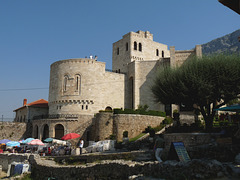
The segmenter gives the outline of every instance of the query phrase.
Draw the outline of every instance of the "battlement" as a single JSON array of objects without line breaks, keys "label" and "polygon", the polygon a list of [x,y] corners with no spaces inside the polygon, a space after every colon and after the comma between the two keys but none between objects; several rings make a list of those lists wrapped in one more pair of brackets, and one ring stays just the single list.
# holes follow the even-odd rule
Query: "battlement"
[{"label": "battlement", "polygon": [[140,30],[136,32],[130,32],[124,35],[123,34],[123,38],[127,37],[128,36],[133,36],[141,38],[145,38],[148,39],[153,40],[153,33],[152,35],[149,31],[145,31],[145,32]]},{"label": "battlement", "polygon": [[57,61],[52,64],[51,63],[51,68],[54,66],[56,66],[60,64],[67,63],[77,63],[92,64],[96,64],[96,63],[105,65],[105,62],[100,62],[94,59],[86,58],[74,58],[72,59],[68,59]]}]

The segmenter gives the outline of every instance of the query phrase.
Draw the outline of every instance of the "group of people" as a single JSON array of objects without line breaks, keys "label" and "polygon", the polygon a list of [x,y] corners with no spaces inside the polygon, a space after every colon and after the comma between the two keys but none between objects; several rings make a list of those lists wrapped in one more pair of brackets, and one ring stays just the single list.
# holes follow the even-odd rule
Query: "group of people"
[{"label": "group of people", "polygon": [[[66,145],[64,146],[52,146],[43,148],[40,152],[41,155],[47,155],[51,156],[60,155],[71,155],[72,149],[70,145]],[[84,145],[84,140],[82,139],[80,139],[79,145],[80,151],[80,155],[82,154],[82,150]]]},{"label": "group of people", "polygon": [[[39,149],[38,147],[22,146],[22,145],[19,147],[12,147],[10,148],[5,145],[1,144],[0,147],[0,153],[8,152],[11,153],[38,153],[42,156],[49,156],[66,155],[71,155],[72,150],[71,145],[65,145],[63,146],[54,144],[50,144],[50,146],[44,147]],[[82,150],[84,145],[84,143],[83,139],[80,139],[79,146],[80,150],[80,154],[82,154]]]},{"label": "group of people", "polygon": [[5,145],[0,145],[0,153],[7,153],[5,152],[12,153],[32,153],[36,152],[38,148],[36,147],[20,146],[21,147],[17,146],[9,147]]}]

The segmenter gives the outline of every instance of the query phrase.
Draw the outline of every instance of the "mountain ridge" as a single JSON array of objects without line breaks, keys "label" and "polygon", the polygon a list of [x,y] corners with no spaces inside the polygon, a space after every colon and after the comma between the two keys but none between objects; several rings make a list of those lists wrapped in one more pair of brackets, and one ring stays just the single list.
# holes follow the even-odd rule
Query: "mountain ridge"
[{"label": "mountain ridge", "polygon": [[240,52],[240,41],[239,43],[238,38],[240,35],[240,29],[239,29],[235,31],[226,35],[215,39],[207,43],[203,44],[202,45],[202,51],[204,55],[206,55],[218,53],[235,53]]}]

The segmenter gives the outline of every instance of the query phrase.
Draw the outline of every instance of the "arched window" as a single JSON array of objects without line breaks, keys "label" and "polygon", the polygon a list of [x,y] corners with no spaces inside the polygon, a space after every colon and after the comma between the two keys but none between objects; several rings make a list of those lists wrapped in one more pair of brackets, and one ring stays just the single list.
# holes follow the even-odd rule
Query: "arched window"
[{"label": "arched window", "polygon": [[128,43],[126,43],[126,51],[128,51]]},{"label": "arched window", "polygon": [[117,49],[117,55],[119,55],[119,46]]},{"label": "arched window", "polygon": [[68,76],[66,74],[64,77],[63,90],[66,91],[67,90],[67,86]]},{"label": "arched window", "polygon": [[159,51],[160,50],[156,49],[156,56],[159,56]]},{"label": "arched window", "polygon": [[137,42],[135,40],[134,45],[134,50],[137,50]]},{"label": "arched window", "polygon": [[164,57],[164,51],[162,51],[162,57]]},{"label": "arched window", "polygon": [[81,77],[78,73],[76,76],[75,74],[76,84],[76,91],[80,91],[81,87]]},{"label": "arched window", "polygon": [[139,51],[142,51],[142,45],[143,44],[139,43]]},{"label": "arched window", "polygon": [[105,111],[112,111],[112,107],[108,106],[105,108]]}]

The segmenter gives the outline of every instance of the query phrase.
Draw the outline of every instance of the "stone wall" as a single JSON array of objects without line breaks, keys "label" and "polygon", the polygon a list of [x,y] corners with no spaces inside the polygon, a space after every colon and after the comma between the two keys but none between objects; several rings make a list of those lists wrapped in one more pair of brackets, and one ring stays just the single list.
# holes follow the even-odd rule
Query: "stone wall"
[{"label": "stone wall", "polygon": [[183,142],[187,150],[189,147],[196,146],[210,143],[214,134],[208,133],[172,133],[170,134],[166,134],[164,135],[165,143],[165,149],[167,152],[170,148],[171,142]]},{"label": "stone wall", "polygon": [[137,109],[139,105],[148,105],[150,110],[165,111],[164,105],[160,103],[155,103],[155,98],[152,92],[151,87],[153,86],[156,75],[158,72],[160,68],[162,68],[163,64],[161,61],[155,60],[156,61],[152,60],[153,61],[147,60],[149,61],[135,61],[130,64],[129,65],[129,72],[128,76],[133,78],[134,82],[133,93],[134,104],[133,105],[133,109]]},{"label": "stone wall", "polygon": [[30,161],[32,165],[32,177],[36,180],[46,180],[50,177],[56,178],[60,180],[64,180],[66,179],[70,180],[81,179],[85,180],[104,179],[118,180],[135,179],[134,177],[143,176],[147,177],[145,179],[153,178],[170,179],[204,179],[215,178],[230,179],[234,178],[238,179],[240,176],[240,172],[238,167],[235,167],[231,164],[223,164],[218,161],[214,160],[193,160],[186,163],[173,161],[168,161],[159,164],[157,161],[139,162],[123,160],[108,160],[100,161],[95,163],[91,163],[80,165],[58,165],[46,160],[31,156]]},{"label": "stone wall", "polygon": [[18,140],[23,139],[29,137],[31,137],[32,129],[31,123],[19,122],[3,122],[1,123],[0,124],[0,135],[1,139],[7,139],[15,141]]},{"label": "stone wall", "polygon": [[28,164],[28,161],[30,154],[14,154],[10,153],[12,154],[0,154],[0,165],[2,165],[2,169],[3,171],[7,171],[8,169],[8,165],[12,163],[13,162],[22,162],[22,163],[26,161],[27,161]]},{"label": "stone wall", "polygon": [[154,127],[158,126],[163,121],[164,117],[154,116],[141,115],[131,114],[115,114],[111,113],[101,112],[96,116],[95,121],[94,127],[95,131],[95,139],[96,141],[108,139],[112,134],[116,135],[116,137],[118,141],[122,141],[124,131],[128,131],[128,138],[132,138],[138,135],[143,131],[149,126]]},{"label": "stone wall", "polygon": [[16,112],[15,110],[16,114],[14,121],[17,122],[27,122],[28,120],[27,114],[28,110],[27,107],[22,107],[24,108],[18,109]]},{"label": "stone wall", "polygon": [[[0,165],[2,165],[4,171],[7,171],[8,165],[14,161],[24,163],[28,160],[31,166],[31,178],[35,180],[46,180],[51,177],[60,180],[68,179],[69,180],[81,179],[85,180],[104,179],[114,179],[118,180],[133,179],[137,179],[138,176],[141,179],[159,178],[164,179],[235,179],[239,179],[240,175],[240,171],[238,163],[234,164],[230,162],[226,163],[222,163],[216,160],[194,159],[188,162],[166,161],[162,163],[155,161],[135,161],[137,156],[143,152],[129,152],[127,153],[108,154],[97,156],[99,155],[87,156],[57,157],[56,161],[62,164],[58,164],[50,158],[42,158],[38,155],[23,154],[0,154]],[[63,159],[76,160],[73,165],[65,165],[61,162],[68,162]],[[89,163],[87,159],[85,162],[83,162],[84,158],[90,158]]]},{"label": "stone wall", "polygon": [[202,55],[202,50],[201,45],[197,45],[196,44],[195,49],[191,50],[184,50],[178,51],[180,50],[176,51],[175,48],[175,46],[171,46],[170,49],[170,63],[172,67],[180,67],[184,62],[190,58],[190,57],[196,55],[194,56],[201,57]]},{"label": "stone wall", "polygon": [[119,115],[114,115],[114,124],[115,124],[114,128],[114,132],[116,132],[118,142],[119,141],[121,141],[123,137],[123,133],[124,131],[128,131],[128,137],[131,138],[135,137],[141,133],[143,131],[149,126],[154,127],[159,126],[160,124],[164,119],[164,117],[156,116],[141,115],[137,115],[131,114],[132,115],[126,114],[117,114]]},{"label": "stone wall", "polygon": [[95,134],[95,141],[104,140],[110,137],[113,133],[113,113],[106,112],[102,112],[97,114],[96,113],[96,118],[94,119],[95,125],[95,129],[93,129],[93,133]]}]

